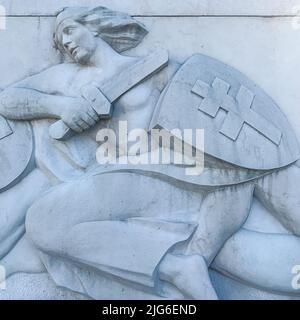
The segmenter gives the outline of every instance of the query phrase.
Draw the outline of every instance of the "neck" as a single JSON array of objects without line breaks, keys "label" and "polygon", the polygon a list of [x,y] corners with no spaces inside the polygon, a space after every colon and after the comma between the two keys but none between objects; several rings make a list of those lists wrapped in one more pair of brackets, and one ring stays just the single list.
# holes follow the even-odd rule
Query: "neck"
[{"label": "neck", "polygon": [[113,49],[104,41],[100,39],[99,38],[97,47],[94,54],[90,60],[90,64],[96,67],[103,69],[115,70],[118,69],[124,65],[131,63],[135,60],[135,58],[123,56],[118,53]]}]

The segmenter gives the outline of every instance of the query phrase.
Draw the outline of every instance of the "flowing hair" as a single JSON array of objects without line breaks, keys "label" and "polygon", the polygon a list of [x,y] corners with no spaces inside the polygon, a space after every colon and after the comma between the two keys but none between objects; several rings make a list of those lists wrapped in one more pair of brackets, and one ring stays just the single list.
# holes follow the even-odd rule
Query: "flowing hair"
[{"label": "flowing hair", "polygon": [[83,25],[110,45],[113,49],[119,53],[133,48],[140,44],[148,32],[143,24],[134,19],[128,14],[111,10],[100,6],[95,8],[79,7],[68,7],[63,9],[57,16],[55,28],[54,41],[57,47],[60,51],[64,52],[63,46],[61,44],[59,28],[64,20],[71,19]]}]

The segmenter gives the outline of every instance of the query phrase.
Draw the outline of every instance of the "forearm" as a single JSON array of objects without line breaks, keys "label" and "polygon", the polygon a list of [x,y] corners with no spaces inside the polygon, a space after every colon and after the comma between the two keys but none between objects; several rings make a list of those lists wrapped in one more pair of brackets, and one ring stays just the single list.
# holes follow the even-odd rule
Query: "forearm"
[{"label": "forearm", "polygon": [[65,105],[68,105],[66,100],[75,99],[75,98],[46,94],[35,90],[23,88],[9,88],[0,93],[0,114],[5,117],[9,119],[20,120],[29,120],[45,118],[59,118]]}]

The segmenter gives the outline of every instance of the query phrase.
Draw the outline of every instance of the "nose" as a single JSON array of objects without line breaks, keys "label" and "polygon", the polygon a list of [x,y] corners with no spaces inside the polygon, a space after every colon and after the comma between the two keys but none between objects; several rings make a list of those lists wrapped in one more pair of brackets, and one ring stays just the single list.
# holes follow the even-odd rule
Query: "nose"
[{"label": "nose", "polygon": [[69,36],[67,35],[63,35],[62,42],[63,46],[68,50],[70,49],[70,46],[72,42]]}]

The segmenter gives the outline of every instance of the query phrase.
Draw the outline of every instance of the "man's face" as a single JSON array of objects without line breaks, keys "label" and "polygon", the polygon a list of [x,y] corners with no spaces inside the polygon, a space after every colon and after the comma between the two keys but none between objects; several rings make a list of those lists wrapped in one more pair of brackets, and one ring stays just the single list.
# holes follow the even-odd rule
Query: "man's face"
[{"label": "man's face", "polygon": [[94,53],[96,48],[96,41],[94,36],[91,31],[81,24],[70,19],[66,19],[60,27],[59,32],[60,32],[59,36],[59,40],[62,46],[67,53],[75,62],[83,64],[87,64]]}]

